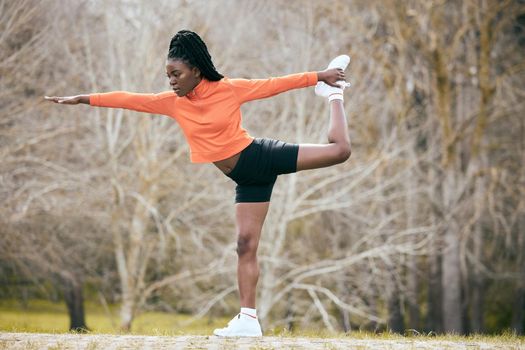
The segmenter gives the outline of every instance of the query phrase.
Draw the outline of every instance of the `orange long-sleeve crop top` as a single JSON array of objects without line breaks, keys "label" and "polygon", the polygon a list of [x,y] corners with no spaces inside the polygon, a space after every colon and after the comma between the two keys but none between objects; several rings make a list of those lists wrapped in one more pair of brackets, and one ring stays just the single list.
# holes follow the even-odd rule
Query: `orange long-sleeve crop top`
[{"label": "orange long-sleeve crop top", "polygon": [[181,127],[190,147],[191,161],[195,163],[214,162],[228,158],[241,151],[251,143],[253,139],[241,125],[241,115],[240,106],[245,102],[272,96],[288,90],[310,86],[317,83],[317,72],[307,72],[266,79],[232,79],[224,78],[219,81],[214,82],[202,79],[192,92],[183,97],[179,97],[172,90],[156,94],[141,94],[120,91],[90,94],[90,105],[104,107],[128,109],[143,112],[166,115],[175,119]]}]

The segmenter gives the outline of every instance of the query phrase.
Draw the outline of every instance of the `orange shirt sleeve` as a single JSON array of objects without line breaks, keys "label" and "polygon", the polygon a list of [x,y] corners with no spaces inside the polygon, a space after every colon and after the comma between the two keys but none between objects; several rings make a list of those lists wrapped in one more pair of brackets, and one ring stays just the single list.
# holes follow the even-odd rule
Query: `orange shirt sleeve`
[{"label": "orange shirt sleeve", "polygon": [[166,97],[173,97],[174,93],[172,92],[166,92],[155,94],[132,93],[123,91],[114,91],[114,92],[90,94],[89,99],[90,105],[99,107],[120,108],[155,114],[168,114],[173,107],[174,106],[167,101],[171,100]]},{"label": "orange shirt sleeve", "polygon": [[314,85],[317,83],[317,72],[307,72],[288,75],[280,77],[274,77],[266,79],[229,79],[229,83],[232,87],[235,94],[241,104],[248,101],[269,97],[293,89],[302,88]]}]

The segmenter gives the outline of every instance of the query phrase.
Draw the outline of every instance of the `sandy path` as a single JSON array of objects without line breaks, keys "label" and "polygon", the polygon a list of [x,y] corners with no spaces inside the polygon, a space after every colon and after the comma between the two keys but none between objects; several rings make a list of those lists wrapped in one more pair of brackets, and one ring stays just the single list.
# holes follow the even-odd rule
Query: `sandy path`
[{"label": "sandy path", "polygon": [[254,339],[246,338],[220,338],[212,336],[148,336],[126,335],[90,335],[56,334],[14,333],[0,333],[0,349],[51,349],[55,350],[64,349],[86,350],[141,349],[229,349],[265,350],[274,349],[306,349],[311,350],[316,349],[337,350],[344,349],[369,350],[377,350],[434,349],[466,350],[483,349],[525,349],[525,345],[508,343],[504,344],[494,344],[474,341],[470,342],[462,342],[423,340],[411,339],[380,340],[341,338],[328,339],[324,338],[300,338],[266,337]]}]

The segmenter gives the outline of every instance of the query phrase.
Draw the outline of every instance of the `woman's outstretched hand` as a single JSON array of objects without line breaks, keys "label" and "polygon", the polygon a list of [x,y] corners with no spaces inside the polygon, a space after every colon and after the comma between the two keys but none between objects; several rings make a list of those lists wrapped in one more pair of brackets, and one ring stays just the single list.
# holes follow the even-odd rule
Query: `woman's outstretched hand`
[{"label": "woman's outstretched hand", "polygon": [[66,96],[62,97],[54,96],[50,97],[48,96],[44,96],[45,100],[60,104],[69,104],[73,105],[81,103],[88,104],[89,104],[89,95],[77,95],[75,96]]},{"label": "woman's outstretched hand", "polygon": [[337,82],[344,81],[345,81],[345,74],[343,70],[339,68],[334,68],[318,72],[318,81],[322,81],[328,85],[339,88],[342,86]]}]

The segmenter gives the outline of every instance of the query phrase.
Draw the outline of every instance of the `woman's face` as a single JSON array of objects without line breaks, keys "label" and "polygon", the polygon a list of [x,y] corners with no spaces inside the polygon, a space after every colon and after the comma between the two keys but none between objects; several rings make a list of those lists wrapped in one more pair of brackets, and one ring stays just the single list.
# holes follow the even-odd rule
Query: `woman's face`
[{"label": "woman's face", "polygon": [[185,96],[195,88],[201,80],[201,73],[199,69],[195,67],[191,68],[188,65],[182,61],[177,59],[168,59],[166,65],[166,71],[169,82],[171,87],[174,91],[179,97]]}]

